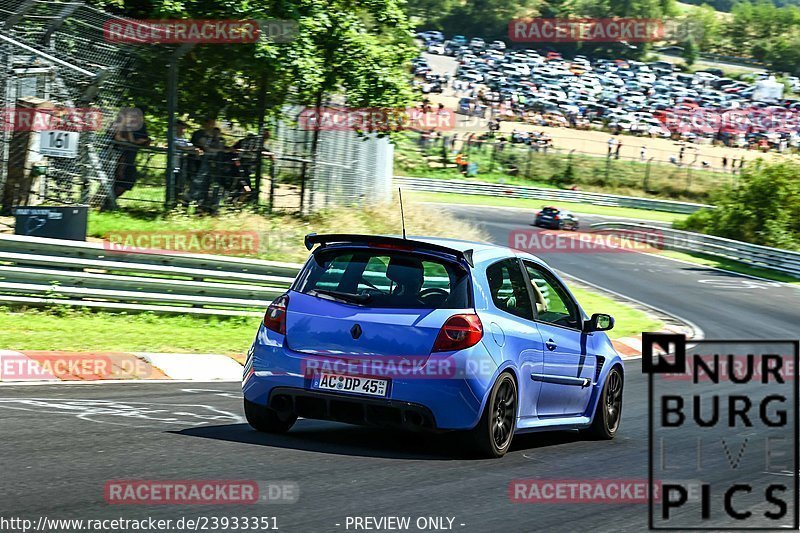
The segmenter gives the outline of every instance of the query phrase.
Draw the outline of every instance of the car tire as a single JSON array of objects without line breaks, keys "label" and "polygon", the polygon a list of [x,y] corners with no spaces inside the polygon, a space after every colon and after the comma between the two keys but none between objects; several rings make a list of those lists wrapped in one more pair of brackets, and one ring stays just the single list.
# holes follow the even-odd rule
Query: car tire
[{"label": "car tire", "polygon": [[282,414],[268,407],[251,402],[245,399],[244,404],[245,417],[249,425],[256,431],[268,433],[285,433],[293,426],[297,419],[297,417],[294,413]]},{"label": "car tire", "polygon": [[620,425],[622,406],[622,397],[624,381],[622,373],[619,367],[614,367],[610,371],[606,378],[600,398],[598,400],[591,426],[586,430],[586,434],[589,438],[597,440],[609,440],[614,438]]},{"label": "car tire", "polygon": [[509,449],[513,439],[516,420],[518,400],[517,389],[515,381],[510,373],[506,372],[500,375],[491,390],[479,422],[467,435],[472,449],[482,457],[491,458],[499,458],[505,455]]}]

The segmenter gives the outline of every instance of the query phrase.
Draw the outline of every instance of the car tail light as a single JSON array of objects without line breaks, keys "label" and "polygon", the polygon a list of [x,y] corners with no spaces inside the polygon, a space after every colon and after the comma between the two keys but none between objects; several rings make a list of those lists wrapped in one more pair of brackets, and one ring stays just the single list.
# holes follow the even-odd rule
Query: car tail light
[{"label": "car tail light", "polygon": [[436,352],[461,350],[474,346],[482,339],[483,333],[482,323],[476,314],[458,314],[450,317],[441,328],[434,344],[432,351]]},{"label": "car tail light", "polygon": [[558,220],[560,219],[559,215],[555,215],[554,218],[554,220]]},{"label": "car tail light", "polygon": [[542,211],[538,211],[536,214],[537,217],[541,215]]},{"label": "car tail light", "polygon": [[286,334],[286,313],[289,302],[289,298],[287,293],[272,301],[265,314],[263,323],[266,328],[275,332],[282,334]]}]

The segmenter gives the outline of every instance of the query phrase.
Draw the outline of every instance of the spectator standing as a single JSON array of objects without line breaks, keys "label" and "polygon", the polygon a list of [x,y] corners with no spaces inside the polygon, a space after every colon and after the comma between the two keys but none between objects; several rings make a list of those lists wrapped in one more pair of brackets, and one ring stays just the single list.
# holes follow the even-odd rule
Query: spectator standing
[{"label": "spectator standing", "polygon": [[469,163],[466,157],[461,153],[456,154],[455,162],[459,168],[459,172],[463,175],[466,175],[468,170]]},{"label": "spectator standing", "polygon": [[189,186],[189,201],[195,201],[202,205],[206,202],[211,177],[212,157],[209,147],[216,124],[216,118],[208,117],[203,121],[203,126],[192,134],[190,141],[193,146],[201,150],[200,154],[189,155],[189,170],[188,174]]},{"label": "spectator standing", "polygon": [[205,183],[204,199],[206,200],[201,205],[205,211],[214,212],[217,210],[220,199],[221,191],[229,189],[231,184],[231,178],[234,173],[234,164],[230,156],[232,150],[226,146],[220,128],[216,127],[211,131],[211,136],[206,143],[204,151],[209,162],[210,166],[209,176],[212,181]]},{"label": "spectator standing", "polygon": [[240,160],[245,176],[249,177],[255,170],[259,157],[264,156],[274,161],[274,154],[268,150],[267,145],[270,139],[270,131],[264,130],[259,143],[258,134],[253,133],[249,133],[243,138],[234,143],[232,147],[239,155]]},{"label": "spectator standing", "polygon": [[252,191],[252,181],[251,177],[256,171],[258,164],[259,158],[265,157],[269,158],[274,166],[274,154],[266,148],[270,138],[270,134],[268,130],[264,130],[259,141],[259,136],[253,133],[249,133],[243,138],[237,141],[232,147],[238,154],[241,166],[241,177],[239,187],[244,195],[249,195]]},{"label": "spectator standing", "polygon": [[620,151],[621,149],[623,144],[621,140],[619,140],[616,145],[615,154],[615,158],[617,161],[620,157]]},{"label": "spectator standing", "polygon": [[188,169],[188,157],[193,156],[197,156],[201,154],[201,150],[193,145],[185,136],[186,129],[189,125],[181,120],[177,120],[175,126],[174,149],[174,157],[176,158],[175,179],[175,196],[183,206],[188,205],[187,177]]},{"label": "spectator standing", "polygon": [[110,209],[116,207],[116,199],[132,189],[138,177],[136,166],[136,158],[141,147],[149,145],[151,141],[144,122],[144,111],[141,106],[121,109],[109,132],[114,145],[111,154],[114,159],[113,170],[113,200],[107,200],[104,209]]},{"label": "spectator standing", "polygon": [[643,163],[646,159],[647,153],[647,147],[644,145],[642,145],[640,151],[640,159]]}]

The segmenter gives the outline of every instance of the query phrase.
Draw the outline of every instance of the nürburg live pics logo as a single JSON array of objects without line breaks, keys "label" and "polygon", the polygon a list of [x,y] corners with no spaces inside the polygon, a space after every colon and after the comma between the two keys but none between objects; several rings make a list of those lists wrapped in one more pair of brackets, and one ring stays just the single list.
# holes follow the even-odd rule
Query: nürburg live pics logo
[{"label": "n\u00fcrburg live pics logo", "polygon": [[[771,530],[800,527],[798,512],[798,386],[798,340],[688,340],[682,335],[644,333],[642,368],[649,380],[649,527],[653,530]],[[656,484],[659,494],[654,498]]]}]

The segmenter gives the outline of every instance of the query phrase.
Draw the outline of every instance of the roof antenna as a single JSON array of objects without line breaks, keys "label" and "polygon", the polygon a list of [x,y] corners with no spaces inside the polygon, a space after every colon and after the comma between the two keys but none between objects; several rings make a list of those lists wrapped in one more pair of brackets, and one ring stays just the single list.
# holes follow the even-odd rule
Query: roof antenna
[{"label": "roof antenna", "polygon": [[407,238],[406,235],[405,221],[404,216],[404,212],[402,196],[402,190],[399,186],[398,189],[400,204],[401,218],[402,228],[402,236],[404,240]]}]

